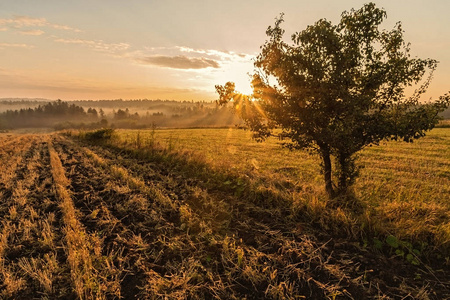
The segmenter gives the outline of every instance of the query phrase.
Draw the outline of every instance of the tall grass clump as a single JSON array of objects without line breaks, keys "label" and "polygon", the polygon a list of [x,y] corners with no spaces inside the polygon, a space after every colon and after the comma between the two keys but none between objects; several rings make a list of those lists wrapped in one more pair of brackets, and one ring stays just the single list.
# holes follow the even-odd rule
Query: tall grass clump
[{"label": "tall grass clump", "polygon": [[102,142],[106,141],[111,140],[114,135],[115,131],[114,129],[110,128],[104,128],[96,130],[85,132],[84,135],[84,139],[95,142]]}]

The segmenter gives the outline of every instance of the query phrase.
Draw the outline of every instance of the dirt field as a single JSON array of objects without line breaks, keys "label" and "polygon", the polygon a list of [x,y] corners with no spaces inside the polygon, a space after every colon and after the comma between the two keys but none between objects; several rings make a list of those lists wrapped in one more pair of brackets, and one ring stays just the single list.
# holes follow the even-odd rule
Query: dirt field
[{"label": "dirt field", "polygon": [[90,145],[61,135],[4,135],[0,136],[0,161],[2,165],[0,176],[0,297],[7,299],[288,299],[442,299],[450,297],[450,273],[437,265],[415,264],[361,246],[361,240],[333,235],[300,221],[305,218],[295,216],[283,199],[273,203],[258,200],[272,197],[267,190],[254,194],[254,201],[244,201],[237,189],[212,188],[205,178],[191,176],[179,169],[168,167],[167,162],[142,158],[117,148]]}]

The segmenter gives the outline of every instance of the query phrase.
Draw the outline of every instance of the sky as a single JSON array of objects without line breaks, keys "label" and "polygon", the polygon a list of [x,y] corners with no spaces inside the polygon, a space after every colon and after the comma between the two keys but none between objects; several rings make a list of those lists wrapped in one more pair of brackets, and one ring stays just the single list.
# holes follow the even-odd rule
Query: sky
[{"label": "sky", "polygon": [[[221,0],[76,0],[0,0],[0,98],[40,98],[70,100],[93,99],[135,99],[214,100],[218,98],[214,85],[234,81],[238,91],[250,93],[249,75],[254,71],[253,61],[267,37],[265,31],[280,13],[285,13],[283,27],[288,37],[323,17],[338,24],[342,11],[361,8],[368,1],[350,0]],[[437,59],[439,63],[432,82],[425,97],[434,99],[450,91],[450,0],[381,0],[373,2],[387,11],[387,18],[381,28],[390,29],[400,20],[403,25],[405,40],[411,43],[412,56]]]}]

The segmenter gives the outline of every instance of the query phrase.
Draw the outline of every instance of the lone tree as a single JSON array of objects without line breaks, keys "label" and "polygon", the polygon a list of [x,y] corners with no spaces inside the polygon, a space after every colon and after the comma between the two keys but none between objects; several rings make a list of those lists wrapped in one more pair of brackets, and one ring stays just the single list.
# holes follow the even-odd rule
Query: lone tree
[{"label": "lone tree", "polygon": [[264,140],[272,134],[274,128],[282,129],[280,135],[287,141],[284,145],[292,149],[308,149],[320,154],[327,194],[332,198],[346,194],[356,177],[355,154],[368,145],[376,145],[383,140],[402,140],[409,142],[425,135],[439,120],[438,114],[450,104],[450,95],[441,96],[437,101],[424,104],[419,102],[420,97],[427,89],[437,64],[437,60],[411,58],[409,45],[404,41],[402,27],[400,22],[390,31],[378,28],[386,17],[386,11],[369,2],[360,9],[343,12],[340,23],[335,25],[323,18],[304,30],[292,35],[292,45],[283,40],[284,31],[280,26],[283,21],[283,14],[276,21],[274,27],[269,27],[266,32],[269,38],[261,48],[261,52],[255,62],[256,72],[252,77],[253,94],[248,96],[236,93],[234,83],[228,82],[223,86],[217,85],[216,90],[220,97],[217,103],[224,105],[231,102],[235,110],[245,121],[257,140]]}]

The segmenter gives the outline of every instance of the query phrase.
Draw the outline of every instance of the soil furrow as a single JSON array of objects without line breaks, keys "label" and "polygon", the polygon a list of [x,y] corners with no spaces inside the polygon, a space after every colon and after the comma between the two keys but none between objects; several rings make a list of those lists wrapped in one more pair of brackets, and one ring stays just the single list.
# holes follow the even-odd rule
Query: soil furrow
[{"label": "soil furrow", "polygon": [[70,267],[70,271],[74,290],[79,298],[84,299],[104,299],[108,297],[120,297],[119,282],[116,275],[118,271],[111,258],[102,255],[101,246],[102,241],[97,234],[88,234],[78,218],[80,213],[74,206],[71,193],[68,189],[70,182],[66,175],[60,159],[52,144],[49,146],[50,161],[52,169],[52,175],[57,196],[59,200],[64,224],[63,230],[64,234],[65,248],[67,252],[67,261]]},{"label": "soil furrow", "polygon": [[126,201],[127,195],[118,192],[114,194],[114,189],[108,194],[104,190],[108,185],[108,176],[99,170],[95,169],[85,157],[75,150],[62,143],[59,140],[54,142],[55,147],[61,159],[62,165],[66,171],[67,177],[70,182],[70,187],[74,206],[80,213],[78,217],[81,223],[87,232],[91,234],[96,234],[102,242],[102,255],[113,257],[113,263],[118,266],[122,267],[120,273],[116,275],[121,283],[121,295],[128,299],[132,299],[139,291],[138,287],[142,285],[142,275],[132,267],[133,263],[136,259],[133,255],[127,255],[130,251],[127,247],[126,241],[133,240],[133,232],[126,226],[133,223],[124,221],[123,213],[118,216],[123,219],[121,221],[115,216],[116,212],[112,206],[114,212],[111,212],[111,203],[122,203]]},{"label": "soil furrow", "polygon": [[56,244],[60,237],[54,209],[48,210],[47,205],[56,199],[50,188],[51,179],[48,167],[48,151],[46,151],[46,142],[39,139],[34,139],[30,148],[23,155],[23,159],[16,172],[15,184],[10,198],[6,203],[9,208],[9,220],[10,232],[9,247],[4,251],[5,259],[8,263],[8,267],[4,273],[4,277],[9,276],[15,278],[12,282],[8,282],[5,287],[5,296],[23,299],[32,297],[38,293],[48,297],[70,299],[70,293],[64,292],[67,288],[67,274],[64,274],[64,266],[61,266],[60,259],[64,257],[64,252]]},{"label": "soil furrow", "polygon": [[121,252],[122,256],[117,259],[129,267],[123,275],[122,290],[130,297],[136,295],[140,287],[146,285],[144,273],[152,268],[161,272],[162,277],[165,273],[164,268],[155,258],[152,262],[151,256],[159,256],[158,260],[165,262],[165,258],[160,256],[166,246],[160,239],[161,236],[168,237],[175,231],[180,231],[180,218],[172,211],[162,212],[160,206],[147,195],[142,193],[137,189],[131,189],[123,178],[117,178],[109,174],[99,167],[90,162],[80,149],[76,149],[69,143],[60,140],[56,147],[61,155],[64,168],[73,172],[68,172],[68,178],[71,180],[75,206],[82,212],[80,219],[88,230],[100,232],[104,245],[104,252]]}]

